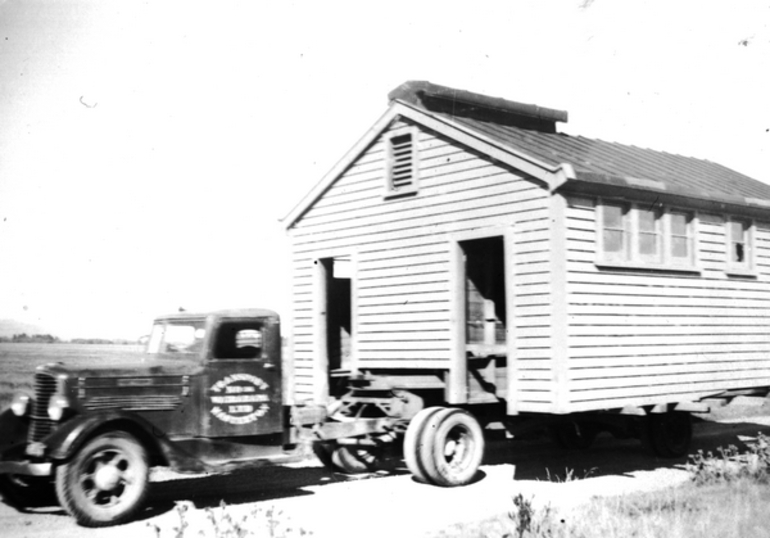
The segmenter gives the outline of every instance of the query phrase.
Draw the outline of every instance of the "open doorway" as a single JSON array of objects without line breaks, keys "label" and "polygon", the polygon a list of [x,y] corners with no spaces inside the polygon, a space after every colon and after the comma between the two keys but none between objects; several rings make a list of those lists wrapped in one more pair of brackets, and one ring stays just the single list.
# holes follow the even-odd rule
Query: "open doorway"
[{"label": "open doorway", "polygon": [[341,385],[342,375],[352,367],[352,356],[351,352],[352,336],[352,261],[350,257],[336,257],[319,260],[323,272],[324,302],[323,307],[325,314],[325,327],[323,331],[326,341],[324,348],[321,352],[326,352],[329,395],[333,397],[340,396],[346,387]]},{"label": "open doorway", "polygon": [[505,380],[506,370],[508,315],[506,301],[505,254],[504,237],[496,236],[460,242],[464,263],[465,329],[465,353],[468,360],[468,382],[469,396],[472,401],[482,401],[502,394],[506,386]]}]

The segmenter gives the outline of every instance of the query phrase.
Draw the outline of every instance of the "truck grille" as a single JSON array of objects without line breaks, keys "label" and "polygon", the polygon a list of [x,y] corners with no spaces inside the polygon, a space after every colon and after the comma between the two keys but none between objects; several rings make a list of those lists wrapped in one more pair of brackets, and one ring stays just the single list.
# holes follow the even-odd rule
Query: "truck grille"
[{"label": "truck grille", "polygon": [[29,442],[37,442],[41,440],[53,431],[55,423],[48,416],[48,407],[50,400],[56,389],[56,380],[53,376],[43,373],[35,373],[35,394],[34,405],[32,406],[30,430],[29,431]]}]

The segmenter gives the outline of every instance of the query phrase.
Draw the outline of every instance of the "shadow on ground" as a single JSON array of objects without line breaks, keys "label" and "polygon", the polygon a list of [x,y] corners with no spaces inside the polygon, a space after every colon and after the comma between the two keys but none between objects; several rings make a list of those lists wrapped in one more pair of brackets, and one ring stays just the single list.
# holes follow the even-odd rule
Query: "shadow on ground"
[{"label": "shadow on ground", "polygon": [[[330,471],[318,465],[264,467],[238,470],[231,473],[188,476],[170,475],[153,483],[146,509],[134,519],[143,520],[172,510],[178,501],[191,501],[197,508],[216,507],[223,501],[230,505],[310,495],[314,487],[354,480],[371,479],[408,473],[398,454],[394,453],[387,456],[378,472],[362,476],[352,477]],[[604,476],[630,476],[636,472],[667,468],[683,468],[688,458],[666,459],[651,456],[636,439],[619,440],[603,432],[591,448],[583,450],[569,450],[558,447],[545,435],[516,440],[492,439],[488,440],[484,465],[509,464],[515,465],[515,479],[558,482]],[[741,449],[746,447],[740,438],[755,437],[759,431],[770,435],[770,427],[745,417],[741,422],[724,423],[696,420],[691,454],[699,450],[716,453],[719,447],[734,445]],[[485,480],[483,470],[477,477],[477,481]],[[65,515],[61,509],[51,513]]]},{"label": "shadow on ground", "polygon": [[[567,480],[604,476],[630,476],[635,472],[667,468],[684,468],[689,457],[669,459],[654,456],[646,450],[638,439],[617,439],[606,433],[601,433],[590,448],[571,450],[558,447],[545,436],[535,439],[489,442],[485,459],[486,464],[510,463],[516,466],[516,479],[559,482]],[[748,418],[741,422],[733,423],[720,423],[694,419],[694,435],[690,453],[694,454],[699,450],[716,453],[719,447],[736,446],[741,450],[747,448],[740,438],[756,437],[757,432],[770,433],[770,427],[752,421]]]}]

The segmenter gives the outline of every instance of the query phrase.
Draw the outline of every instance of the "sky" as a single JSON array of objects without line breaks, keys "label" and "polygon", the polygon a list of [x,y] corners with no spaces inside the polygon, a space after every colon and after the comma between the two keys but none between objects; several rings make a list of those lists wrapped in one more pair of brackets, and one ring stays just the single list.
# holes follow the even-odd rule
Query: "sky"
[{"label": "sky", "polygon": [[288,239],[280,221],[387,109],[387,93],[407,80],[420,80],[570,112],[563,132],[708,159],[770,184],[770,1],[643,1],[600,0],[319,2],[309,1],[200,1],[106,2],[95,0],[0,0],[0,336],[23,326],[61,337],[139,338],[156,315],[176,311],[255,306],[277,310],[285,319],[290,315],[290,256]]}]

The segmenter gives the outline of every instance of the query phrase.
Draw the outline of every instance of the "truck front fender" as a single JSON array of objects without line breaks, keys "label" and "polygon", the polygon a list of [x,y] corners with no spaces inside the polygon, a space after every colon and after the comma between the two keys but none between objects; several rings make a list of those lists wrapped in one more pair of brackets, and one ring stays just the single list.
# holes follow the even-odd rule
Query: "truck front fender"
[{"label": "truck front fender", "polygon": [[43,440],[49,458],[58,461],[65,461],[72,457],[89,439],[99,432],[114,430],[126,431],[134,436],[151,452],[152,464],[168,465],[176,471],[199,472],[206,470],[206,465],[195,457],[182,450],[150,422],[135,414],[121,411],[110,411],[77,415],[63,424]]},{"label": "truck front fender", "polygon": [[103,412],[79,414],[62,424],[41,442],[46,448],[47,455],[54,460],[67,460],[90,438],[99,430],[107,430],[114,429],[127,430],[136,434],[144,441],[152,440],[155,442],[165,435],[141,417],[125,412],[116,411],[112,412]]}]

